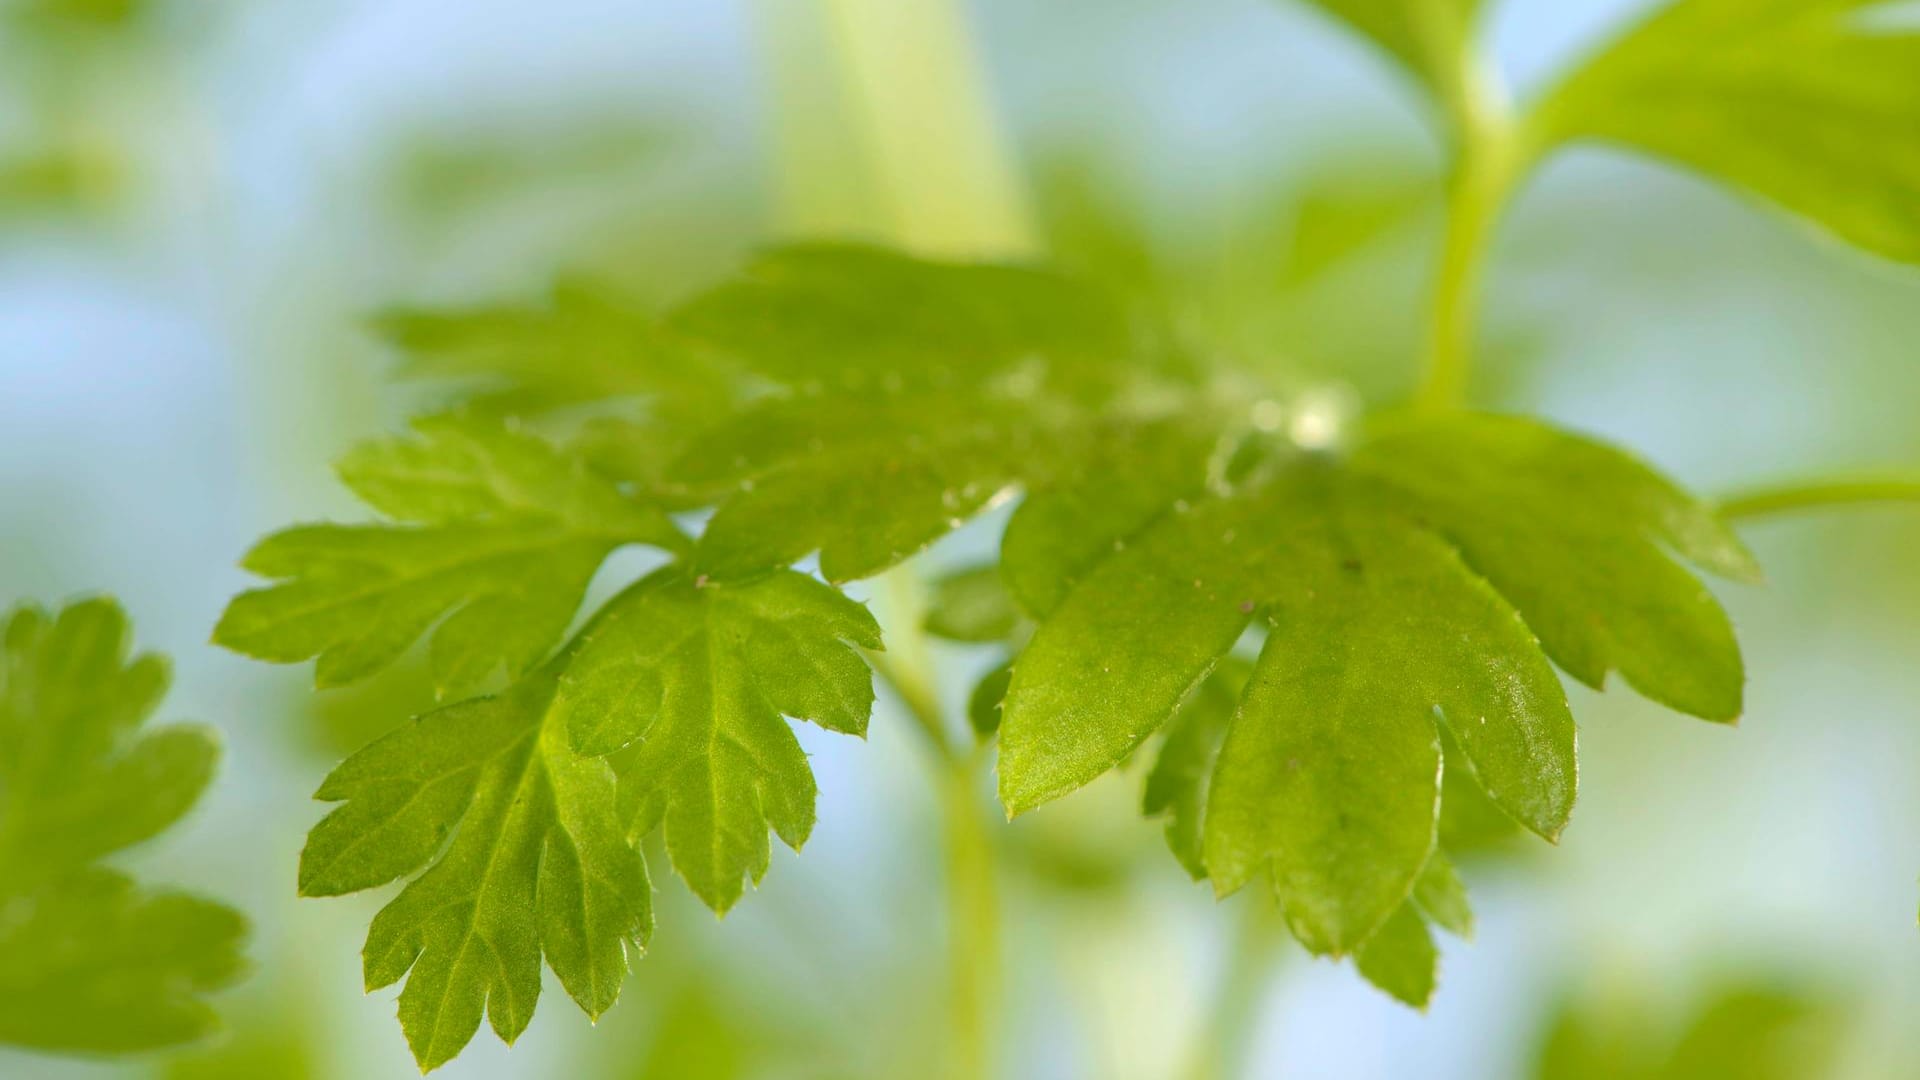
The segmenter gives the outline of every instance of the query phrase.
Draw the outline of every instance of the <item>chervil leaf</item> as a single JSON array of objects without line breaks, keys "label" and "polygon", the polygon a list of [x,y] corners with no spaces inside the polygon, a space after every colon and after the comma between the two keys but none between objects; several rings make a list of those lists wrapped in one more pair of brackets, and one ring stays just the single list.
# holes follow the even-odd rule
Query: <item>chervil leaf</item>
[{"label": "chervil leaf", "polygon": [[935,264],[865,248],[799,248],[773,254],[756,263],[743,281],[722,286],[688,305],[675,324],[778,384],[777,391],[690,441],[670,473],[689,498],[719,505],[695,561],[711,577],[738,579],[790,564],[815,551],[829,581],[868,577],[915,553],[1013,489],[1089,452],[1087,435],[1103,412],[1154,408],[1154,383],[1191,377],[1182,360],[1142,360],[1128,318],[1103,292],[1059,275],[1021,267]]},{"label": "chervil leaf", "polygon": [[788,388],[848,389],[913,383],[935,385],[1030,367],[1037,360],[1078,370],[1092,378],[1131,349],[1127,324],[1109,296],[1077,280],[1044,269],[1000,264],[958,264],[920,260],[879,248],[821,244],[776,249],[755,260],[738,279],[703,293],[670,318],[675,331],[730,353],[758,373]]},{"label": "chervil leaf", "polygon": [[1418,1008],[1425,1008],[1438,986],[1438,952],[1427,925],[1411,904],[1403,904],[1355,954],[1355,966],[1368,981],[1400,1002]]},{"label": "chervil leaf", "polygon": [[671,567],[641,582],[607,607],[569,666],[555,710],[578,748],[595,754],[631,747],[619,757],[622,790],[636,837],[664,824],[667,850],[679,874],[706,904],[723,913],[742,896],[745,878],[757,882],[769,867],[769,827],[796,850],[806,839],[814,822],[815,785],[803,751],[782,716],[813,721],[830,730],[863,735],[874,697],[870,670],[852,646],[880,648],[879,628],[866,609],[806,575],[786,571],[740,585],[710,584]]},{"label": "chervil leaf", "polygon": [[246,970],[240,949],[246,933],[245,919],[225,905],[173,892],[143,890],[117,872],[85,867],[56,881],[0,895],[7,908],[0,918],[0,1042],[55,1052],[130,1053],[191,1042],[217,1031],[218,1018],[203,996],[232,985]]},{"label": "chervil leaf", "polygon": [[1543,105],[1538,129],[1544,142],[1593,139],[1650,153],[1739,187],[1813,221],[1855,245],[1904,262],[1920,261],[1920,161],[1909,149],[1920,122],[1920,33],[1898,20],[1893,0],[1681,0],[1651,16],[1578,71]]},{"label": "chervil leaf", "polygon": [[640,504],[539,439],[479,419],[437,418],[419,422],[420,438],[370,442],[343,459],[339,471],[350,488],[397,523],[359,526],[321,525],[295,527],[268,538],[247,555],[245,567],[280,583],[236,597],[215,629],[215,642],[257,658],[286,663],[318,656],[317,681],[322,687],[355,682],[388,666],[432,626],[431,664],[441,693],[471,690],[500,670],[514,678],[536,666],[566,630],[595,571],[611,551],[630,542],[677,549],[684,541],[659,509]]},{"label": "chervil leaf", "polygon": [[398,1011],[408,1042],[422,1067],[431,1070],[455,1056],[472,1037],[485,1013],[499,1037],[510,1043],[526,1028],[539,994],[541,956],[576,1002],[593,1018],[612,1007],[632,956],[641,952],[652,929],[651,892],[642,855],[631,845],[617,808],[615,778],[608,763],[574,753],[553,705],[557,676],[545,668],[496,697],[471,700],[430,713],[353,755],[327,778],[317,797],[343,804],[312,830],[300,861],[300,889],[308,896],[338,895],[375,887],[426,867],[374,920],[363,951],[366,985],[373,990],[407,977]]},{"label": "chervil leaf", "polygon": [[1203,854],[1204,819],[1208,787],[1221,746],[1251,671],[1250,665],[1236,658],[1230,657],[1182,703],[1166,727],[1160,750],[1146,783],[1142,808],[1147,817],[1166,816],[1165,837],[1174,856],[1197,882],[1208,877]]},{"label": "chervil leaf", "polygon": [[1312,4],[1365,36],[1391,55],[1422,83],[1443,94],[1449,94],[1480,7],[1480,0],[1309,0]]},{"label": "chervil leaf", "polygon": [[967,713],[969,725],[979,739],[989,739],[997,733],[1006,692],[1011,682],[1012,666],[1010,662],[997,666],[984,675],[969,694]]},{"label": "chervil leaf", "polygon": [[1732,628],[1712,596],[1668,557],[1669,550],[1730,580],[1757,581],[1759,569],[1740,541],[1706,505],[1690,498],[1643,464],[1617,451],[1522,419],[1473,416],[1386,427],[1354,456],[1356,467],[1386,479],[1409,499],[1408,508],[1431,521],[1457,544],[1465,560],[1515,604],[1554,661],[1580,681],[1599,689],[1612,669],[1648,697],[1693,716],[1730,722],[1742,712],[1743,671]]},{"label": "chervil leaf", "polygon": [[[1744,553],[1707,510],[1619,452],[1539,426],[1495,417],[1461,416],[1391,425],[1343,461],[1281,454],[1222,489],[1196,477],[1165,477],[1162,511],[1132,514],[1139,526],[1063,586],[1027,591],[1059,596],[1016,664],[1001,731],[1001,798],[1017,814],[1085,783],[1115,765],[1164,724],[1256,620],[1267,641],[1223,737],[1206,791],[1200,860],[1222,894],[1268,870],[1295,935],[1318,952],[1349,952],[1371,938],[1407,899],[1433,852],[1439,810],[1443,730],[1494,803],[1532,830],[1551,839],[1565,824],[1574,794],[1574,734],[1562,693],[1530,625],[1541,632],[1548,653],[1582,663],[1574,673],[1597,680],[1616,665],[1650,696],[1716,718],[1738,712],[1741,668],[1722,614],[1698,583],[1668,560],[1662,542],[1718,570],[1749,570]],[[1021,516],[1052,520],[1075,495],[1038,493],[1016,515],[1005,551],[1010,581],[1022,581]],[[1107,491],[1136,463],[1123,459],[1084,489]],[[1032,541],[1037,566],[1061,565],[1044,542]],[[1637,635],[1652,635],[1669,654],[1658,658]],[[1040,570],[1033,581],[1066,581],[1056,570]]]},{"label": "chervil leaf", "polygon": [[1474,927],[1473,916],[1464,887],[1451,862],[1443,852],[1436,851],[1415,884],[1412,901],[1421,913],[1438,925],[1461,938],[1472,938]]},{"label": "chervil leaf", "polygon": [[666,402],[670,410],[712,407],[730,397],[730,373],[689,353],[688,343],[676,338],[632,300],[583,281],[564,281],[555,286],[548,302],[541,307],[493,306],[451,311],[395,309],[378,316],[374,326],[405,358],[400,372],[403,377],[463,380],[475,384],[478,404],[492,412],[527,413],[579,402],[627,397]]},{"label": "chervil leaf", "polygon": [[203,995],[231,984],[240,975],[244,919],[220,904],[171,893],[142,891],[124,876],[93,864],[102,857],[151,838],[172,825],[192,806],[211,776],[218,749],[209,731],[182,726],[139,732],[166,689],[167,665],[157,656],[128,657],[128,620],[111,600],[93,600],[72,605],[53,617],[33,607],[18,608],[6,619],[0,663],[0,1042],[60,1051],[129,1052],[189,1041],[211,1032],[217,1020]]}]

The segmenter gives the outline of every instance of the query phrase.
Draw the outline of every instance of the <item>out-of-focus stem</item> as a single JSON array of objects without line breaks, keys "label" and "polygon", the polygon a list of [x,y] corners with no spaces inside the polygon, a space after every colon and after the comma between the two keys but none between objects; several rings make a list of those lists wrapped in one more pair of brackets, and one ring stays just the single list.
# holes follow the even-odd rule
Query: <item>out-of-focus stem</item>
[{"label": "out-of-focus stem", "polygon": [[1794,512],[1887,503],[1920,503],[1920,475],[1844,477],[1756,489],[1723,499],[1719,504],[1719,512],[1728,519],[1741,520],[1769,517]]},{"label": "out-of-focus stem", "polygon": [[1243,898],[1241,916],[1229,945],[1221,978],[1199,1034],[1189,1053],[1183,1080],[1239,1080],[1244,1076],[1265,994],[1282,939],[1275,924],[1276,917],[1266,897],[1250,896]]},{"label": "out-of-focus stem", "polygon": [[996,853],[987,810],[980,795],[980,774],[990,757],[988,749],[957,746],[939,703],[938,686],[924,631],[925,613],[920,583],[905,569],[895,568],[885,579],[890,653],[870,655],[876,671],[900,698],[927,741],[938,806],[949,931],[948,1048],[949,1075],[955,1080],[986,1080],[994,1075],[998,1055],[1002,956]]},{"label": "out-of-focus stem", "polygon": [[1436,410],[1461,407],[1470,387],[1485,269],[1493,238],[1515,185],[1525,171],[1524,154],[1508,96],[1476,57],[1468,57],[1449,108],[1453,137],[1454,167],[1449,182],[1444,240],[1436,277],[1427,338],[1425,373],[1418,397],[1419,405]]},{"label": "out-of-focus stem", "polygon": [[979,774],[986,757],[984,749],[950,758],[942,776],[941,793],[950,938],[952,1064],[955,1080],[986,1080],[995,1075],[999,1049],[1000,993],[1003,979],[1000,906],[995,853],[988,818],[979,796]]}]

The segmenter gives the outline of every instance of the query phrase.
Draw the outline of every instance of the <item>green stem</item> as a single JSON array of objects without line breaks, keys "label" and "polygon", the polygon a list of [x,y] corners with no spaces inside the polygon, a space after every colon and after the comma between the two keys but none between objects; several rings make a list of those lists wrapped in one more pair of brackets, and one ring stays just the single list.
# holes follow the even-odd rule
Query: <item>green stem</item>
[{"label": "green stem", "polygon": [[1274,917],[1264,897],[1250,896],[1243,901],[1241,916],[1229,945],[1226,963],[1197,1040],[1189,1054],[1183,1080],[1232,1080],[1244,1076],[1271,971],[1281,941],[1274,924]]},{"label": "green stem", "polygon": [[1477,317],[1490,245],[1511,193],[1525,171],[1526,160],[1507,95],[1476,58],[1469,57],[1449,106],[1454,132],[1454,166],[1448,189],[1445,231],[1430,314],[1423,382],[1418,394],[1419,405],[1433,409],[1456,409],[1465,402],[1470,385],[1477,330]]},{"label": "green stem", "polygon": [[985,1080],[994,1074],[998,1050],[999,991],[1002,983],[1002,954],[999,898],[993,841],[978,793],[980,766],[987,759],[983,750],[950,759],[942,774],[941,797],[948,910],[949,914],[950,1014],[953,1074],[957,1080]]},{"label": "green stem", "polygon": [[1732,520],[1754,519],[1807,510],[1889,503],[1920,503],[1920,477],[1910,475],[1848,477],[1758,489],[1738,494],[1721,501],[1718,507],[1722,516]]},{"label": "green stem", "polygon": [[949,1059],[953,1080],[987,1080],[993,1073],[998,1051],[999,992],[1002,982],[1002,956],[996,862],[993,838],[979,791],[979,777],[990,756],[986,748],[958,749],[940,705],[937,682],[924,631],[925,613],[920,586],[907,569],[895,569],[885,579],[891,654],[869,654],[875,671],[895,692],[924,736],[931,756],[940,817],[949,930]]}]

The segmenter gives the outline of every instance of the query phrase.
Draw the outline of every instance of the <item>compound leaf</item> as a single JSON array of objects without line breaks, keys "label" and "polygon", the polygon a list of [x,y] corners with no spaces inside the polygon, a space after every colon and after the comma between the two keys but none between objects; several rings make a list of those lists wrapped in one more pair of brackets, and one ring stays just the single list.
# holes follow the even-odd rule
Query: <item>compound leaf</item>
[{"label": "compound leaf", "polygon": [[232,984],[241,974],[245,920],[226,906],[179,894],[144,890],[95,861],[161,833],[191,808],[212,775],[218,749],[210,731],[183,725],[139,731],[166,690],[165,660],[149,655],[129,659],[128,620],[110,599],[78,602],[53,616],[33,607],[19,607],[6,619],[0,663],[0,1042],[58,1051],[120,1054],[190,1041],[212,1032],[217,1020],[204,995]]},{"label": "compound leaf", "polygon": [[[1350,952],[1373,937],[1411,895],[1436,846],[1444,740],[1495,805],[1539,835],[1557,837],[1572,806],[1575,775],[1573,726],[1547,654],[1587,661],[1575,674],[1598,679],[1617,664],[1649,695],[1711,718],[1738,712],[1740,665],[1723,614],[1698,582],[1670,561],[1668,548],[1718,571],[1747,572],[1752,563],[1708,510],[1620,452],[1536,424],[1473,415],[1390,424],[1343,460],[1281,453],[1219,491],[1199,477],[1169,478],[1161,511],[1132,514],[1140,524],[1067,584],[1016,663],[1000,733],[1002,800],[1017,814],[1086,783],[1118,763],[1176,714],[1253,623],[1264,626],[1267,641],[1221,739],[1201,804],[1193,783],[1164,785],[1153,797],[1190,836],[1196,808],[1204,807],[1197,864],[1189,845],[1181,860],[1230,893],[1264,870],[1271,876],[1294,934],[1318,952]],[[1003,556],[1016,584],[1028,558],[1050,566],[1044,542],[1016,544],[1029,512],[1050,520],[1077,497],[1039,492],[1016,515]],[[1208,768],[1177,726],[1166,779]],[[1658,659],[1621,627],[1654,634],[1672,654]],[[1110,490],[1115,475],[1093,475],[1082,491]]]},{"label": "compound leaf", "polygon": [[1647,18],[1574,74],[1542,107],[1540,130],[1546,141],[1597,140],[1654,155],[1748,191],[1820,226],[1854,245],[1896,260],[1920,263],[1920,159],[1911,136],[1920,125],[1920,33],[1900,19],[1895,0],[1681,0]]},{"label": "compound leaf", "polygon": [[710,408],[731,397],[730,373],[690,353],[689,344],[676,338],[633,301],[595,285],[573,280],[559,282],[543,306],[491,306],[449,311],[403,308],[385,312],[374,321],[376,331],[403,354],[402,377],[458,380],[475,385],[474,403],[487,412],[525,414],[577,403],[624,397],[645,399],[673,413]]},{"label": "compound leaf", "polygon": [[814,579],[788,570],[739,585],[711,584],[671,567],[649,577],[609,604],[583,641],[564,678],[555,711],[578,749],[603,754],[627,748],[618,759],[627,818],[636,837],[664,824],[667,851],[678,873],[704,902],[722,914],[741,898],[746,878],[757,882],[769,867],[769,828],[798,850],[814,825],[815,784],[804,753],[782,716],[812,721],[832,731],[863,735],[874,698],[871,671],[854,647],[880,648],[879,628],[868,610]]},{"label": "compound leaf", "polygon": [[1386,425],[1355,454],[1355,467],[1387,479],[1406,498],[1406,506],[1448,535],[1469,564],[1515,604],[1554,661],[1581,682],[1599,689],[1612,669],[1652,700],[1705,719],[1731,722],[1742,710],[1744,674],[1732,627],[1712,595],[1668,556],[1670,551],[1731,580],[1757,581],[1758,567],[1738,539],[1711,509],[1624,453],[1526,419],[1481,415]]},{"label": "compound leaf", "polygon": [[398,1004],[401,1024],[418,1063],[427,1070],[451,1060],[470,1040],[485,1015],[500,1038],[511,1043],[529,1023],[539,994],[542,956],[574,1000],[593,1018],[613,1006],[631,958],[642,951],[652,928],[651,891],[643,858],[630,842],[617,805],[615,776],[607,762],[575,754],[553,707],[558,676],[545,668],[494,697],[470,700],[429,713],[351,756],[326,779],[316,797],[341,804],[313,829],[300,859],[300,889],[308,896],[339,895],[372,888],[425,868],[374,918],[363,953],[365,980],[370,991],[407,978]]},{"label": "compound leaf", "polygon": [[718,504],[696,559],[700,571],[721,579],[743,579],[819,552],[822,572],[832,582],[868,577],[912,555],[1013,490],[1088,452],[1085,435],[1104,412],[1147,406],[1146,385],[1190,375],[1178,359],[1141,360],[1128,318],[1103,292],[1058,274],[1022,267],[931,263],[864,247],[804,247],[774,252],[752,265],[743,279],[711,290],[677,314],[674,325],[775,383],[775,390],[690,440],[669,472],[684,499]]},{"label": "compound leaf", "polygon": [[430,657],[438,691],[447,694],[471,690],[500,670],[513,679],[536,666],[565,632],[593,575],[612,549],[634,542],[673,550],[684,545],[680,534],[659,509],[633,501],[581,463],[533,437],[481,419],[439,417],[419,422],[420,438],[371,442],[346,456],[339,471],[350,488],[396,522],[364,526],[318,525],[296,527],[271,536],[247,554],[245,568],[280,583],[242,594],[230,604],[214,633],[215,642],[256,658],[289,663],[317,656],[316,678],[321,687],[347,684],[384,669],[433,626]]}]

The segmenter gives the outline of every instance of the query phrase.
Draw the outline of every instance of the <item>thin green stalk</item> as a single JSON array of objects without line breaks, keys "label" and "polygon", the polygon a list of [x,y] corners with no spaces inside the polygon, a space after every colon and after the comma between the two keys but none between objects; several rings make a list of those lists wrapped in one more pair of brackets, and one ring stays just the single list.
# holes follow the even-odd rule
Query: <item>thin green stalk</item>
[{"label": "thin green stalk", "polygon": [[980,802],[978,779],[986,756],[983,750],[951,758],[943,772],[941,795],[948,911],[950,922],[949,947],[951,987],[950,1020],[953,1042],[953,1075],[959,1080],[986,1080],[994,1074],[998,1055],[999,999],[1003,976],[999,894],[991,824]]},{"label": "thin green stalk", "polygon": [[1719,504],[1720,514],[1731,520],[1745,520],[1810,510],[1888,503],[1920,503],[1920,476],[1883,476],[1840,477],[1838,478],[1756,489],[1724,499]]},{"label": "thin green stalk", "polygon": [[885,579],[891,653],[869,655],[877,674],[892,688],[926,738],[932,761],[942,836],[949,933],[949,1062],[954,1080],[988,1080],[997,1061],[1002,955],[996,859],[988,812],[981,802],[979,777],[990,757],[986,748],[957,748],[940,704],[937,682],[924,631],[925,613],[920,586],[908,570],[896,569]]},{"label": "thin green stalk", "polygon": [[1245,1074],[1265,994],[1282,939],[1276,930],[1273,913],[1264,897],[1248,896],[1243,900],[1241,915],[1229,944],[1225,965],[1198,1038],[1189,1053],[1182,1080],[1237,1080]]},{"label": "thin green stalk", "polygon": [[1444,240],[1436,277],[1427,338],[1424,379],[1418,395],[1419,405],[1432,409],[1456,409],[1464,403],[1470,386],[1477,331],[1477,318],[1491,243],[1509,198],[1525,169],[1525,156],[1507,95],[1474,57],[1469,59],[1451,105],[1455,164],[1449,181]]}]

